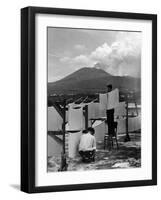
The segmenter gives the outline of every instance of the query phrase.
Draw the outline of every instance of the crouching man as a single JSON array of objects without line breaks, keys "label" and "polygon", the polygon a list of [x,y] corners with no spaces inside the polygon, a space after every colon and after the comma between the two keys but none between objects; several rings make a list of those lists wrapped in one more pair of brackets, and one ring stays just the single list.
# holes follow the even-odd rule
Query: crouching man
[{"label": "crouching man", "polygon": [[88,128],[86,133],[82,134],[81,139],[80,137],[79,150],[79,154],[81,155],[83,163],[84,162],[90,162],[95,161],[96,144],[96,140],[94,136],[95,131],[92,127]]}]

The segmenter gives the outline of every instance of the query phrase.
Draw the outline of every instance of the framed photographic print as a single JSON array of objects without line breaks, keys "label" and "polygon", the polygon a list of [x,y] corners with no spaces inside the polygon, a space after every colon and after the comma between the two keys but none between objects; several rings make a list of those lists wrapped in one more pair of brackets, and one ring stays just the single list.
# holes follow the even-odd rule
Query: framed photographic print
[{"label": "framed photographic print", "polygon": [[157,16],[153,14],[143,14],[86,10],[63,9],[57,8],[28,7],[21,10],[21,190],[29,193],[108,188],[153,185],[157,185]]}]

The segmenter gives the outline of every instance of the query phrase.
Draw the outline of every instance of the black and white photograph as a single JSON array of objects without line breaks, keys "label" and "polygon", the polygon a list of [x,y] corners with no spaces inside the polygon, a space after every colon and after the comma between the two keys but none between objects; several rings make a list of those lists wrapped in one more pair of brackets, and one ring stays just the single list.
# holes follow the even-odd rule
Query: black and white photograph
[{"label": "black and white photograph", "polygon": [[22,57],[21,68],[21,99],[22,103],[21,110],[22,119],[21,124],[21,190],[29,193],[38,192],[48,192],[110,188],[153,185],[157,185],[157,30],[157,16],[153,14],[116,12],[106,11],[35,7],[22,8],[22,26],[21,53]]},{"label": "black and white photograph", "polygon": [[141,75],[142,31],[97,29],[58,27],[47,27],[47,110],[47,172],[50,173],[70,171],[77,171],[100,170],[119,169],[119,170],[139,168],[142,166],[141,154],[142,150],[141,142],[142,138],[141,119],[142,113],[141,90]]}]

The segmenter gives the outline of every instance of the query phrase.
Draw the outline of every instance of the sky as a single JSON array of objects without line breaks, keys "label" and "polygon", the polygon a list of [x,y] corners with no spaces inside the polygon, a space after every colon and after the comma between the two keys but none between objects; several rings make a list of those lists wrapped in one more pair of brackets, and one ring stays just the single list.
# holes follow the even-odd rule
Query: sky
[{"label": "sky", "polygon": [[86,67],[94,67],[96,63],[100,63],[100,68],[113,75],[118,76],[127,76],[140,77],[141,71],[141,32],[132,32],[104,30],[82,29],[62,28],[48,27],[48,78],[48,82],[54,82],[61,79],[70,74],[81,68]]}]

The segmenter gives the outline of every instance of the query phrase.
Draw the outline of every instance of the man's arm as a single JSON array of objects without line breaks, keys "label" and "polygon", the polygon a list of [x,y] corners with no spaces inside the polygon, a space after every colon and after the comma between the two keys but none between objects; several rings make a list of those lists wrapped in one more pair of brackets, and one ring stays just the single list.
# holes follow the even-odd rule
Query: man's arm
[{"label": "man's arm", "polygon": [[96,140],[94,136],[93,138],[93,151],[95,149],[96,151]]},{"label": "man's arm", "polygon": [[81,139],[82,141],[82,135],[79,140],[78,146],[78,150],[81,151],[82,149],[82,144]]}]

